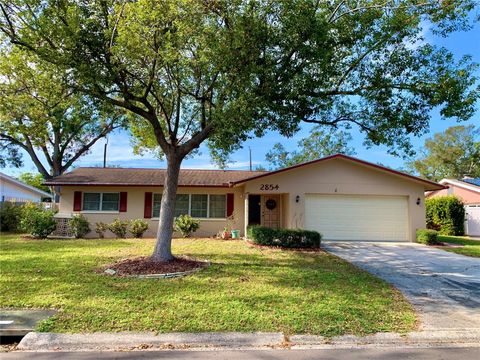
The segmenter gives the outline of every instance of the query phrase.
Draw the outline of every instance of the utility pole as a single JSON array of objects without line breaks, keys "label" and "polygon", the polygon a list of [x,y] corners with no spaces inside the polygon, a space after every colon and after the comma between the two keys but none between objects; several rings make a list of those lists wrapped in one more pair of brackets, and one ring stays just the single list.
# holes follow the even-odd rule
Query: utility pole
[{"label": "utility pole", "polygon": [[106,137],[106,143],[104,145],[104,149],[103,164],[103,168],[106,168],[106,163],[107,149],[108,141],[108,137]]},{"label": "utility pole", "polygon": [[252,155],[251,148],[249,145],[249,168],[251,172],[252,170]]}]

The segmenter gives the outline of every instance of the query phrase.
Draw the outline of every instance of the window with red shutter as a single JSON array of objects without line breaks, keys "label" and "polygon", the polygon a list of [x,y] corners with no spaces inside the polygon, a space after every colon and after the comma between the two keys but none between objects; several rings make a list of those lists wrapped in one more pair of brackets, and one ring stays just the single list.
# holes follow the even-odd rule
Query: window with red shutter
[{"label": "window with red shutter", "polygon": [[119,212],[126,212],[127,210],[127,192],[120,192],[120,199]]},{"label": "window with red shutter", "polygon": [[73,211],[81,211],[82,209],[82,192],[80,191],[75,191],[74,194]]},{"label": "window with red shutter", "polygon": [[145,192],[144,211],[144,218],[151,218],[152,216],[152,192]]},{"label": "window with red shutter", "polygon": [[227,217],[231,216],[233,214],[234,210],[234,194],[232,193],[228,193],[227,196]]}]

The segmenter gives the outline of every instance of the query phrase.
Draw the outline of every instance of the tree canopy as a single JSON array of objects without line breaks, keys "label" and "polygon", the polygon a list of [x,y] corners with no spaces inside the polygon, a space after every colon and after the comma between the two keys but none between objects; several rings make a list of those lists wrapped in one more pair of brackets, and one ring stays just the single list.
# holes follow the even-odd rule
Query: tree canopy
[{"label": "tree canopy", "polygon": [[125,115],[84,94],[73,92],[67,80],[67,75],[35,55],[30,54],[19,48],[4,48],[0,53],[0,72],[2,79],[0,83],[0,143],[2,147],[2,165],[9,163],[15,166],[21,166],[22,161],[20,149],[24,150],[32,160],[41,175],[46,179],[62,174],[73,165],[76,160],[87,153],[96,142],[121,125],[125,120]]},{"label": "tree canopy", "polygon": [[365,135],[366,144],[386,144],[392,153],[411,150],[409,136],[422,134],[427,130],[430,110],[438,107],[443,117],[465,120],[473,114],[478,95],[473,74],[475,67],[468,56],[457,61],[448,50],[430,45],[422,36],[422,24],[429,23],[434,33],[444,36],[453,31],[469,28],[468,13],[474,6],[474,0],[429,1],[405,0],[388,1],[248,0],[219,1],[173,0],[100,1],[6,0],[1,3],[0,29],[8,40],[4,46],[21,47],[64,71],[73,89],[137,115],[131,126],[141,136],[154,140],[167,160],[168,167],[159,220],[160,227],[154,259],[169,260],[175,198],[180,165],[184,158],[206,141],[214,158],[220,161],[250,136],[262,136],[267,129],[289,137],[299,130],[302,121],[330,127],[357,126]]},{"label": "tree canopy", "polygon": [[436,133],[433,137],[426,140],[418,158],[408,163],[408,167],[421,176],[431,180],[438,181],[444,178],[462,178],[465,176],[476,177],[480,177],[480,128],[475,128],[475,125],[461,126],[452,126],[442,133]]},{"label": "tree canopy", "polygon": [[278,169],[317,159],[327,156],[339,153],[347,155],[355,155],[355,150],[347,144],[353,139],[350,133],[343,131],[325,131],[317,126],[311,130],[310,135],[298,141],[297,145],[298,149],[290,152],[286,150],[282,143],[276,143],[270,151],[266,155],[266,161],[270,164],[273,169]]},{"label": "tree canopy", "polygon": [[40,173],[24,172],[17,178],[24,183],[39,189],[46,192],[50,192],[50,190],[47,186],[43,185],[42,184],[45,179],[44,178]]}]

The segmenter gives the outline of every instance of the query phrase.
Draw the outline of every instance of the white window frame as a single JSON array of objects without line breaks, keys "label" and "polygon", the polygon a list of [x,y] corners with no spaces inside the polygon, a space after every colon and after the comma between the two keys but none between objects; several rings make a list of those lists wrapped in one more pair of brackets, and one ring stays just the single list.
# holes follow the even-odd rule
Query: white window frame
[{"label": "white window frame", "polygon": [[[225,194],[205,194],[197,193],[193,194],[189,193],[188,194],[182,193],[177,194],[180,195],[188,195],[188,215],[191,216],[192,200],[192,195],[207,195],[207,217],[195,217],[196,219],[205,220],[224,220],[228,218],[227,213],[227,195]],[[210,215],[210,195],[221,195],[225,197],[225,217],[217,218],[211,218]],[[154,217],[153,214],[153,199],[155,194],[163,194],[161,193],[153,193],[152,198],[152,218],[150,219],[158,219],[158,217]]]},{"label": "white window frame", "polygon": [[[120,192],[83,192],[82,195],[82,208],[81,212],[84,213],[119,213],[120,207]],[[84,200],[85,194],[100,194],[99,206],[99,210],[85,210],[83,209],[84,205]],[[118,194],[117,208],[119,208],[116,210],[103,210],[103,195],[106,194]]]}]

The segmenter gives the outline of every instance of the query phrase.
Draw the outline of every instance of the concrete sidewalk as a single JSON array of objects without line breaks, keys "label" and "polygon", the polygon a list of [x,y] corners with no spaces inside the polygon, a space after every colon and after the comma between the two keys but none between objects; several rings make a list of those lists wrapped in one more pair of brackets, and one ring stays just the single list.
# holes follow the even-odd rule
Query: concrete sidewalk
[{"label": "concrete sidewalk", "polygon": [[463,331],[413,332],[403,335],[392,333],[383,333],[362,337],[348,335],[330,338],[320,336],[302,335],[287,336],[281,333],[173,333],[165,334],[143,333],[107,333],[73,334],[39,333],[32,332],[26,335],[16,349],[24,351],[106,351],[184,349],[194,350],[203,349],[279,349],[283,348],[300,349],[335,349],[392,347],[399,348],[412,347],[480,347],[480,329],[470,329]]},{"label": "concrete sidewalk", "polygon": [[38,323],[56,314],[57,310],[41,309],[20,309],[16,310],[12,309],[0,309],[0,336],[23,336],[32,331],[37,327]]}]

